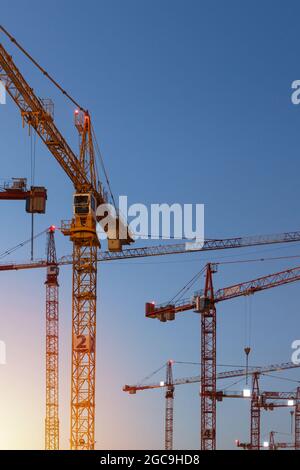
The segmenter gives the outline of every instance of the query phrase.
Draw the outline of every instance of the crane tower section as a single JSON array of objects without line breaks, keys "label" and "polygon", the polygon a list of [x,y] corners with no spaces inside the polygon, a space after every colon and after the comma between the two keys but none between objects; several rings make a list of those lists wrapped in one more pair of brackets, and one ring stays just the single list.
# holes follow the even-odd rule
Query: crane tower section
[{"label": "crane tower section", "polygon": [[59,287],[58,280],[59,270],[57,262],[54,234],[55,228],[51,226],[48,232],[47,255],[47,259],[48,265],[45,286],[46,284],[46,408],[45,431],[45,450],[59,450],[59,387],[58,381],[59,365],[59,308]]}]

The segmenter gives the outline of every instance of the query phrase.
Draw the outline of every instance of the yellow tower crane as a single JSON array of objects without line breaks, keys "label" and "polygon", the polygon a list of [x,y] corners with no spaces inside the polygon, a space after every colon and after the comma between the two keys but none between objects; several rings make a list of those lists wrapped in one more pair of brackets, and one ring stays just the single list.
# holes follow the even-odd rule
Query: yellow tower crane
[{"label": "yellow tower crane", "polygon": [[[62,232],[73,241],[73,277],[72,300],[72,363],[71,386],[71,431],[70,440],[71,450],[94,450],[95,438],[95,364],[97,273],[97,252],[100,245],[96,231],[96,207],[107,202],[103,187],[96,178],[96,174],[92,126],[89,113],[78,106],[75,123],[80,135],[80,152],[78,158],[56,126],[53,115],[53,106],[51,102],[38,98],[17,67],[1,43],[0,45],[0,79],[4,84],[7,92],[20,109],[23,123],[36,132],[71,180],[75,189],[72,221],[62,223]],[[109,250],[120,251],[123,245],[133,242],[126,227],[122,226],[122,220],[116,215],[116,235],[108,240]],[[9,37],[12,42],[73,102],[77,104],[37,63],[1,25],[0,30]],[[124,239],[119,239],[118,233],[128,234]]]}]

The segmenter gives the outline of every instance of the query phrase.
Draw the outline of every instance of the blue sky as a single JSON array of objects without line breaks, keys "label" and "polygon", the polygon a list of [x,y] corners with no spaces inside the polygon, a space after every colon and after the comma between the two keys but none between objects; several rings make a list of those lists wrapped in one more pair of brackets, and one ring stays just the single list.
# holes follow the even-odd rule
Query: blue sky
[{"label": "blue sky", "polygon": [[[217,238],[294,230],[299,229],[299,144],[300,108],[291,104],[291,83],[299,77],[298,48],[300,8],[296,1],[226,1],[138,0],[116,1],[88,0],[83,4],[76,0],[53,1],[46,8],[38,1],[10,1],[1,7],[1,22],[44,67],[91,113],[114,193],[128,196],[130,203],[204,203],[206,213],[205,236]],[[163,395],[151,392],[132,397],[123,394],[121,388],[125,383],[138,381],[171,357],[179,361],[199,361],[199,319],[192,313],[180,317],[172,324],[164,325],[144,319],[144,302],[150,300],[164,301],[173,296],[210,258],[206,254],[100,265],[99,270],[97,399],[97,448],[160,448],[163,442]],[[0,317],[0,338],[7,342],[8,364],[0,369],[3,384],[0,403],[13,399],[14,418],[4,409],[1,416],[8,422],[0,447],[43,447],[44,385],[44,272],[26,272],[1,275],[2,313]],[[288,361],[291,353],[290,344],[300,336],[298,285],[293,285],[256,295],[248,307],[245,299],[228,302],[218,308],[218,364],[244,364],[246,310],[252,309],[252,364],[264,364]],[[30,176],[30,140],[14,104],[10,101],[0,108],[1,178]],[[36,218],[36,231],[71,217],[72,186],[47,150],[37,142],[36,184],[47,186],[49,196],[47,214]],[[68,448],[69,423],[71,288],[71,270],[65,267],[61,274],[61,405],[62,447]],[[73,108],[20,54],[1,34],[1,40],[39,96],[54,99],[56,123],[73,148],[77,149],[77,136],[73,124]],[[186,386],[176,392],[175,447],[180,448],[199,448],[199,400],[196,386]],[[219,406],[218,447],[231,448],[235,438],[248,439],[248,404],[227,402]],[[1,206],[1,252],[30,236],[30,220],[21,203],[7,202]],[[223,266],[215,279],[217,288],[296,265],[298,260]],[[224,260],[300,253],[296,245],[214,254],[211,258]],[[273,429],[285,432],[289,427],[288,412],[264,417],[264,434]],[[57,234],[58,255],[71,253],[71,244]],[[266,378],[266,386],[290,390],[295,384]],[[177,369],[178,376],[198,373],[198,366]],[[13,257],[18,260],[30,259],[27,246]],[[36,245],[36,255],[44,256],[44,239]],[[33,434],[27,433],[28,422],[32,422]],[[297,380],[297,372],[283,374]]]}]

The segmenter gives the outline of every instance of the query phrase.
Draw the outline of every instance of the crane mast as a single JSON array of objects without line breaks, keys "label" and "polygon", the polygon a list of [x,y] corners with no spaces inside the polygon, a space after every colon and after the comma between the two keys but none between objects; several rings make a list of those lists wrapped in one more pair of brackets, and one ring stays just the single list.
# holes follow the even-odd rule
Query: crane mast
[{"label": "crane mast", "polygon": [[214,299],[214,292],[212,275],[215,271],[210,262],[207,266],[204,295],[205,301],[205,306],[201,311],[201,400],[201,450],[215,450],[216,446],[216,357],[216,309]]},{"label": "crane mast", "polygon": [[296,397],[295,414],[295,450],[300,450],[300,387],[297,387]]},{"label": "crane mast", "polygon": [[261,416],[260,409],[261,411],[260,404],[259,378],[258,374],[254,374],[252,378],[252,386],[251,409],[251,414],[250,437],[250,450],[260,450],[260,420]]},{"label": "crane mast", "polygon": [[165,450],[173,450],[173,427],[174,393],[175,388],[173,382],[173,374],[172,367],[173,363],[170,359],[167,364],[166,373],[166,387],[167,387],[165,396],[166,400],[165,405],[166,406],[165,411]]},{"label": "crane mast", "polygon": [[47,261],[48,265],[45,286],[46,284],[46,408],[45,431],[45,450],[59,450],[59,382],[58,378],[59,372],[59,286],[58,281],[59,269],[57,265],[56,249],[54,236],[55,228],[51,226],[48,231],[47,250]]},{"label": "crane mast", "polygon": [[[93,450],[95,442],[95,378],[96,356],[96,312],[97,290],[97,252],[100,245],[96,230],[96,202],[92,191],[87,192],[88,188],[83,186],[80,192],[74,194],[74,216],[70,224],[65,224],[62,228],[63,234],[69,236],[73,244],[72,321],[71,407],[71,450]],[[94,165],[94,151],[92,139],[90,118],[87,112],[83,115],[81,125],[76,112],[75,123],[81,137],[80,156],[80,163],[86,174],[90,174],[93,187],[97,186]]]}]

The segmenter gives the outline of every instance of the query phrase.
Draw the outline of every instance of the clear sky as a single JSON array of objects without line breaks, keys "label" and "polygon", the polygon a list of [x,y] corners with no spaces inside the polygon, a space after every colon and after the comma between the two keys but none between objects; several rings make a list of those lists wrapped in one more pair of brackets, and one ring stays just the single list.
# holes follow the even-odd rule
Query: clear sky
[{"label": "clear sky", "polygon": [[[49,6],[35,0],[11,1],[1,5],[1,22],[24,46],[82,105],[90,110],[115,195],[128,195],[130,203],[205,203],[207,238],[273,233],[299,229],[299,160],[300,108],[291,104],[291,83],[300,77],[299,54],[299,3],[295,1],[181,0],[85,0],[53,0]],[[144,319],[144,303],[148,300],[167,301],[209,260],[226,260],[300,253],[299,245],[205,255],[192,254],[166,258],[103,264],[99,269],[96,445],[98,449],[159,448],[163,446],[164,395],[159,391],[127,396],[120,390],[124,384],[137,382],[171,358],[180,361],[199,362],[199,318],[191,311],[168,325]],[[1,274],[0,339],[7,343],[7,366],[0,366],[0,448],[44,448],[44,358],[45,352],[44,271]],[[251,364],[261,365],[291,360],[291,341],[300,338],[298,285],[292,285],[259,294],[250,300],[240,299],[218,306],[218,364],[244,364],[246,311],[252,310],[251,347]],[[30,140],[14,103],[9,99],[6,106],[0,106],[0,131],[1,179],[12,177],[30,177]],[[49,153],[39,141],[36,148],[36,183],[48,187],[47,215],[36,217],[36,232],[71,216],[72,185]],[[62,268],[60,284],[60,362],[61,448],[69,448],[69,425],[71,312],[71,268]],[[1,34],[1,40],[39,96],[54,99],[56,123],[76,151],[79,142],[73,124],[73,108],[20,54]],[[199,448],[199,399],[197,386],[184,386],[175,393],[175,448]],[[218,405],[218,448],[232,448],[234,439],[249,440],[249,404],[228,401]],[[6,202],[1,205],[1,252],[30,237],[30,219],[22,202]],[[298,260],[222,266],[215,278],[216,288],[296,265]],[[271,430],[283,432],[289,431],[289,414],[287,410],[263,417],[263,436]],[[296,383],[268,378],[261,386],[290,391]],[[71,253],[71,244],[57,233],[58,256]],[[177,366],[175,376],[198,374],[198,366]],[[16,260],[30,259],[27,247],[13,255]],[[37,242],[36,256],[44,256],[45,239]],[[299,374],[290,372],[281,375],[298,381]],[[238,383],[233,389],[241,389],[244,384]]]}]

